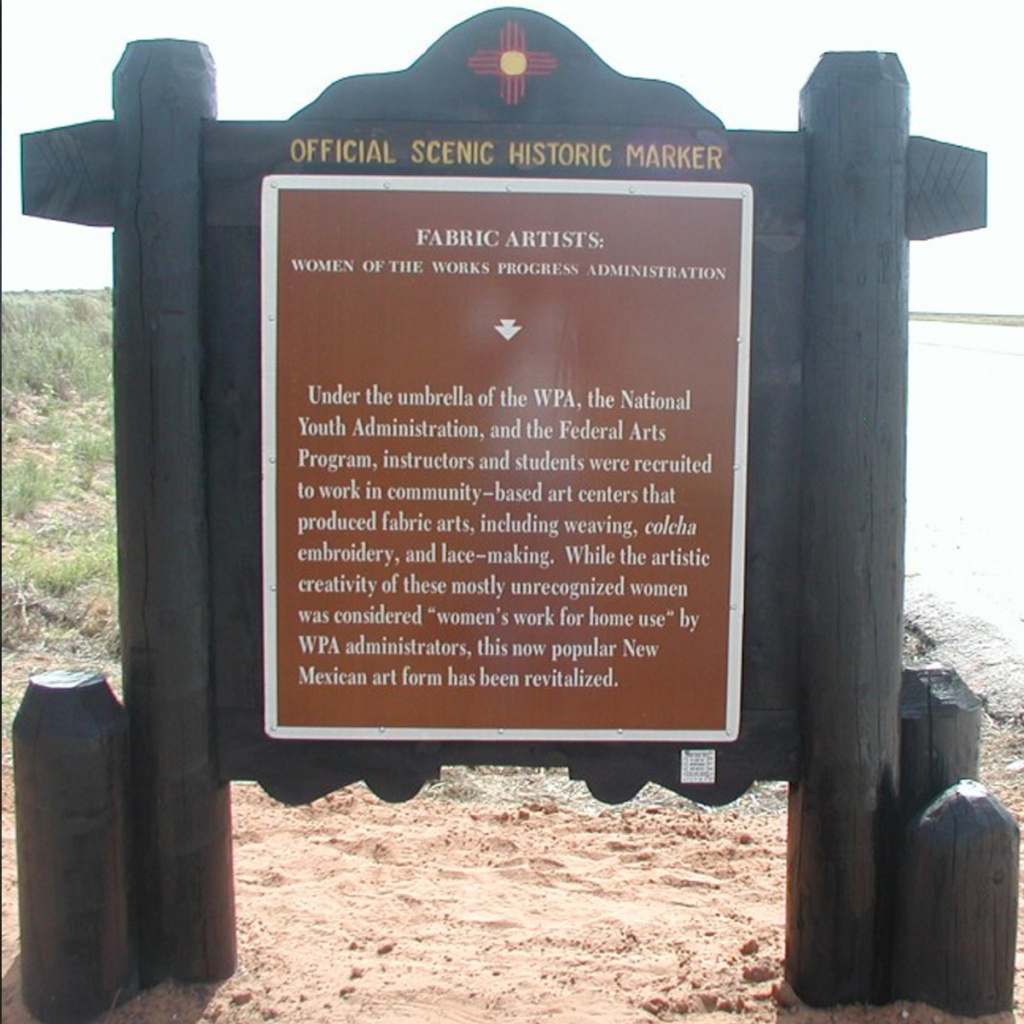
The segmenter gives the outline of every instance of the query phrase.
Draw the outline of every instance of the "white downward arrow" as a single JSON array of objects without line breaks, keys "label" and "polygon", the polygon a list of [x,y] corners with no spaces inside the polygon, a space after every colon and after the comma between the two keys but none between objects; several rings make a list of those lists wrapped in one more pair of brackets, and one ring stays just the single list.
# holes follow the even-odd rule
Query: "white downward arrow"
[{"label": "white downward arrow", "polygon": [[495,325],[495,330],[507,341],[511,340],[523,328],[515,323],[515,319],[502,319],[499,325]]}]

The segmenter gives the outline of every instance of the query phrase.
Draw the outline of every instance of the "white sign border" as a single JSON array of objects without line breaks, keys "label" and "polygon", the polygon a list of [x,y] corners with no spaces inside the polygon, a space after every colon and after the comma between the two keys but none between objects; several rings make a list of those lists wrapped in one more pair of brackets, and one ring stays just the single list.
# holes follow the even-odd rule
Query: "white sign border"
[{"label": "white sign border", "polygon": [[[503,741],[671,742],[733,742],[739,737],[741,696],[749,403],[749,375],[753,262],[753,189],[748,183],[633,181],[582,179],[528,179],[344,175],[272,175],[264,178],[261,201],[261,307],[263,606],[265,731],[272,739],[437,741],[442,740]],[[276,465],[279,195],[283,190],[396,192],[523,193],[733,199],[741,203],[741,231],[735,445],[726,696],[726,722],[724,730],[459,728],[283,726],[278,722]]]}]

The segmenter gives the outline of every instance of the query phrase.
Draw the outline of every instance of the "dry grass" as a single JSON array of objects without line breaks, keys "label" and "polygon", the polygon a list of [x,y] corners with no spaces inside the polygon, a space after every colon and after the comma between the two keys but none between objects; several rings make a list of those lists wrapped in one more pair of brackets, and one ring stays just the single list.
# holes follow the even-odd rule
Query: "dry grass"
[{"label": "dry grass", "polygon": [[6,293],[2,300],[3,350],[3,541],[2,618],[4,669],[3,725],[7,729],[26,677],[7,670],[14,664],[56,664],[68,668],[100,668],[115,658],[118,647],[111,388],[111,312],[109,292]]}]

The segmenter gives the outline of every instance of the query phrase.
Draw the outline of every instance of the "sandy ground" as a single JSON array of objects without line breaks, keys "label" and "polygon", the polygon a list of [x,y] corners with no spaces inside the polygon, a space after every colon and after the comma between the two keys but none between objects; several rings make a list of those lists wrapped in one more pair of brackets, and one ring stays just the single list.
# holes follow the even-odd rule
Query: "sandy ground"
[{"label": "sandy ground", "polygon": [[[816,1012],[801,1006],[782,980],[786,820],[784,786],[764,786],[728,808],[710,812],[650,786],[632,803],[614,809],[590,800],[584,787],[556,773],[480,773],[459,769],[409,803],[389,806],[357,786],[302,808],[282,808],[253,785],[236,784],[233,792],[239,967],[233,978],[213,986],[160,985],[102,1018],[110,1024],[197,1024],[392,1022],[459,1024],[465,1022],[637,1024],[680,1019],[769,1021],[945,1024],[953,1018],[920,1004]],[[19,989],[13,798],[8,755],[3,768],[3,1021],[28,1024]],[[1019,725],[986,723],[984,778],[1020,818],[1024,818],[1024,736]],[[1018,942],[1017,1012],[989,1020],[1023,1020],[1024,933]]]}]

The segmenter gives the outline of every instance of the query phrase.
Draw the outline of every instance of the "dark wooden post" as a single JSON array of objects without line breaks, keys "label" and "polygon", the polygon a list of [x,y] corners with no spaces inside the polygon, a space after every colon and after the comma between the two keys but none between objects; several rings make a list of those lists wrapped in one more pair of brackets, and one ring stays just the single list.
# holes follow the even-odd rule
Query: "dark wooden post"
[{"label": "dark wooden post", "polygon": [[201,122],[216,115],[213,61],[203,44],[165,40],[129,44],[115,74],[115,371],[120,583],[125,695],[132,728],[135,839],[139,866],[140,956],[143,983],[150,984],[170,975],[180,980],[211,980],[228,976],[236,966],[229,791],[216,780],[211,739],[207,535],[203,456],[201,278]]},{"label": "dark wooden post", "polygon": [[51,672],[32,677],[13,726],[22,994],[27,1009],[44,1024],[78,1024],[104,1013],[133,995],[137,987],[137,969],[130,892],[128,800],[129,753],[127,717],[101,675],[87,673]]},{"label": "dark wooden post", "polygon": [[895,844],[899,757],[899,707],[902,625],[907,338],[907,237],[905,223],[905,188],[908,133],[908,85],[897,56],[872,52],[825,54],[801,94],[801,125],[808,147],[802,528],[804,597],[801,666],[801,719],[805,760],[801,779],[791,790],[786,972],[798,995],[812,1005],[883,1001],[887,998],[891,901],[889,878]]},{"label": "dark wooden post", "polygon": [[904,819],[911,818],[949,787],[961,780],[978,778],[982,702],[960,678],[956,672],[938,664],[903,669],[901,704],[900,800]]},{"label": "dark wooden post", "polygon": [[978,1016],[1012,1011],[1018,904],[1019,830],[1014,817],[978,783],[964,780],[940,795],[910,823],[902,866],[896,937],[894,984],[896,997],[926,1002],[952,1014]]}]

